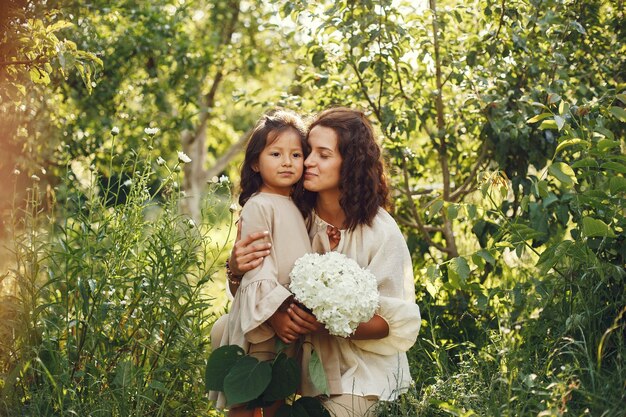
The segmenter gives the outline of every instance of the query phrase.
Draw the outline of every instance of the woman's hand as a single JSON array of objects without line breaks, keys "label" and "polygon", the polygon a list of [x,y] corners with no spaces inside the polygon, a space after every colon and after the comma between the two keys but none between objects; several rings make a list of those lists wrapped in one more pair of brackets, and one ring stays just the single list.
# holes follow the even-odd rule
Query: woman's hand
[{"label": "woman's hand", "polygon": [[327,330],[322,323],[318,321],[316,317],[312,314],[306,311],[297,304],[295,303],[291,303],[287,311],[291,319],[295,323],[303,330],[299,333],[303,335],[311,333],[327,333]]},{"label": "woman's hand", "polygon": [[277,336],[285,343],[289,344],[297,340],[302,333],[302,328],[292,320],[289,313],[278,309],[268,320],[268,323],[274,330]]},{"label": "woman's hand", "polygon": [[241,240],[241,220],[238,224],[237,236],[229,261],[229,267],[234,275],[242,276],[247,272],[255,268],[262,263],[264,257],[270,254],[271,243],[263,241],[269,235],[269,231],[256,232],[250,234]]}]

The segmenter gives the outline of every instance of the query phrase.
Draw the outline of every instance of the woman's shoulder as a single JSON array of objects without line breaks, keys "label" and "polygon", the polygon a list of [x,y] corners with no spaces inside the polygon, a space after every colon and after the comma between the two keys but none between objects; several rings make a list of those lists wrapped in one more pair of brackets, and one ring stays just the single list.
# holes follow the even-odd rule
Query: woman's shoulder
[{"label": "woman's shoulder", "polygon": [[390,213],[385,210],[384,208],[380,207],[372,222],[371,229],[376,232],[386,231],[393,232],[400,232],[399,228],[395,220]]}]

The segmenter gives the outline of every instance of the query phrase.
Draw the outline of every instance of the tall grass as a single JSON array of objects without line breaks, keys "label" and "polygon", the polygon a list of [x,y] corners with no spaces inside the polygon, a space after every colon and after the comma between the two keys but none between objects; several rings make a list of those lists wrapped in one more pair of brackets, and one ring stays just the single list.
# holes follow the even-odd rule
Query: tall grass
[{"label": "tall grass", "polygon": [[211,184],[204,202],[203,221],[198,225],[179,211],[179,200],[185,196],[178,189],[179,163],[171,168],[154,162],[147,145],[145,151],[133,152],[133,157],[123,163],[122,169],[133,174],[128,183],[111,185],[93,167],[85,169],[78,179],[76,167],[67,170],[67,175],[57,191],[58,200],[51,211],[42,209],[37,181],[31,188],[26,209],[14,217],[14,268],[4,278],[13,282],[13,290],[3,295],[0,327],[1,341],[0,414],[10,416],[179,416],[206,415],[212,413],[204,392],[202,373],[209,350],[208,330],[214,318],[211,312],[212,299],[207,292],[226,242],[215,241],[216,229],[222,223],[230,233],[229,195],[228,184]]}]

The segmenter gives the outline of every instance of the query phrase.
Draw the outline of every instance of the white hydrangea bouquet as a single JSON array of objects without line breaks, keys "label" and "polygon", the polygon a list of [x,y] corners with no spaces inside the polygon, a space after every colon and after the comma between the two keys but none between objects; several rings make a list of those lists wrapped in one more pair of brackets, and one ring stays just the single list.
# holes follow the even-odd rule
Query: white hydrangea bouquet
[{"label": "white hydrangea bouquet", "polygon": [[330,334],[345,337],[353,333],[359,324],[370,320],[378,307],[379,297],[376,278],[371,272],[360,267],[357,262],[338,252],[328,252],[321,255],[316,253],[306,254],[297,260],[290,274],[291,281],[290,288],[296,300],[309,309],[316,317],[318,321],[324,324]]}]

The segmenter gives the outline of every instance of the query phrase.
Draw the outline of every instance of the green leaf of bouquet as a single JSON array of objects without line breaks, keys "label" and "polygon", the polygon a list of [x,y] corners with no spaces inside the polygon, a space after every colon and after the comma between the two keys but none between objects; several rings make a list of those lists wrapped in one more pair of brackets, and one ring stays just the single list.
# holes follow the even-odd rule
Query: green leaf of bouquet
[{"label": "green leaf of bouquet", "polygon": [[295,360],[286,356],[284,353],[280,353],[273,362],[272,367],[272,375],[270,383],[263,394],[263,399],[266,401],[275,401],[283,399],[296,392],[301,378],[299,366]]},{"label": "green leaf of bouquet", "polygon": [[227,401],[227,405],[240,404],[253,400],[263,393],[269,384],[272,378],[272,371],[270,363],[266,361],[262,362],[251,356],[244,356],[235,363],[224,379],[224,391]]},{"label": "green leaf of bouquet", "polygon": [[561,182],[569,186],[570,186],[577,182],[575,174],[572,168],[568,165],[562,162],[554,162],[548,169],[548,171]]},{"label": "green leaf of bouquet", "polygon": [[212,352],[207,362],[205,373],[205,385],[207,391],[211,390],[220,391],[224,391],[224,379],[235,363],[245,356],[245,351],[240,347],[236,345],[227,345],[218,348]]},{"label": "green leaf of bouquet", "polygon": [[303,407],[310,417],[331,417],[330,412],[322,405],[321,401],[316,398],[304,396],[298,399],[295,403]]},{"label": "green leaf of bouquet", "polygon": [[326,375],[321,361],[319,356],[314,349],[312,352],[310,361],[308,367],[309,373],[314,386],[317,390],[323,394],[328,395],[328,389]]},{"label": "green leaf of bouquet", "polygon": [[582,220],[583,225],[582,229],[585,236],[590,237],[608,237],[615,238],[616,236],[609,226],[601,220],[586,216]]},{"label": "green leaf of bouquet", "polygon": [[623,103],[626,104],[626,94],[620,93],[621,94],[617,94],[616,97],[618,99]]}]

